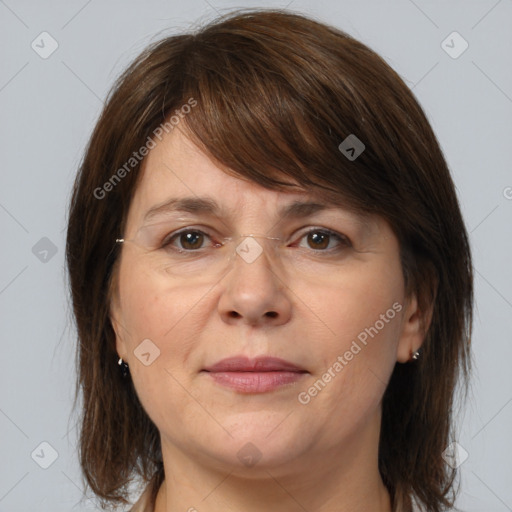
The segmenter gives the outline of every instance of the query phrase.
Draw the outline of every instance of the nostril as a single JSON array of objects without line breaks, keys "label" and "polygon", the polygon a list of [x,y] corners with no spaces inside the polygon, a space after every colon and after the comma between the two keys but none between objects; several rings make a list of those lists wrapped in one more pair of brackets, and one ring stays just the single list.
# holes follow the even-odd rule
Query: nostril
[{"label": "nostril", "polygon": [[231,311],[229,314],[230,317],[233,318],[238,318],[242,316],[238,313],[239,312],[234,311]]},{"label": "nostril", "polygon": [[278,313],[274,311],[271,311],[266,313],[266,316],[273,318],[277,317],[278,315]]}]

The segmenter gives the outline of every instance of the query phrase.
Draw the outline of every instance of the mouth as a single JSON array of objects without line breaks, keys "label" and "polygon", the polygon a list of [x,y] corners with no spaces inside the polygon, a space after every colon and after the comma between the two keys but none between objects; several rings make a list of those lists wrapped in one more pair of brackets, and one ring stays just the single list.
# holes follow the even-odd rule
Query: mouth
[{"label": "mouth", "polygon": [[252,359],[242,356],[224,359],[211,366],[207,367],[201,371],[210,377],[213,381],[222,386],[230,388],[241,393],[264,393],[292,384],[304,378],[308,371],[290,362],[279,358],[269,357],[260,357]]}]

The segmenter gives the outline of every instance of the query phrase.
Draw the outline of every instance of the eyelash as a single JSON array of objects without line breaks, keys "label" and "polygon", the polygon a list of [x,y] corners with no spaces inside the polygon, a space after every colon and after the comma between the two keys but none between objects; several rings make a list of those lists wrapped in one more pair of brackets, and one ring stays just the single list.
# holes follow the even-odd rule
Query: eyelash
[{"label": "eyelash", "polygon": [[[326,228],[312,228],[301,235],[299,240],[301,240],[312,233],[318,233],[332,237],[338,241],[339,246],[336,248],[314,250],[316,249],[310,249],[316,253],[325,253],[330,254],[334,252],[338,252],[343,249],[348,247],[352,247],[352,243],[348,237],[342,234]],[[189,254],[199,253],[204,248],[196,249],[185,249],[172,246],[173,241],[179,238],[182,234],[191,233],[200,234],[205,236],[210,239],[213,238],[208,234],[200,229],[186,228],[173,233],[166,237],[163,241],[160,248],[163,249],[170,248],[175,251],[182,254],[184,253]]]}]

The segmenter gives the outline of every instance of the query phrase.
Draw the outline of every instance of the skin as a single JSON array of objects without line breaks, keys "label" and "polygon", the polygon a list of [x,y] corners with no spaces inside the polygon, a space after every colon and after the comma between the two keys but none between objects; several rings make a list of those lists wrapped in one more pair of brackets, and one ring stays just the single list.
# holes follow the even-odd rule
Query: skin
[{"label": "skin", "polygon": [[[195,280],[171,274],[162,267],[163,253],[148,253],[140,244],[127,242],[122,246],[111,310],[118,354],[127,362],[140,401],[160,432],[166,478],[158,495],[155,512],[193,511],[296,512],[304,510],[322,512],[391,511],[389,495],[379,475],[377,462],[382,396],[396,362],[406,363],[422,343],[421,315],[414,296],[406,298],[397,238],[383,218],[372,217],[363,225],[359,216],[340,207],[300,219],[284,220],[277,215],[278,209],[294,200],[311,199],[311,192],[298,188],[291,192],[273,191],[226,173],[196,147],[181,129],[173,130],[151,151],[144,163],[142,178],[130,206],[124,238],[134,240],[146,211],[171,197],[210,196],[227,209],[223,218],[174,213],[174,229],[191,226],[225,235],[275,233],[313,253],[305,235],[310,228],[327,228],[350,237],[353,247],[347,247],[329,263],[316,258],[314,275],[294,272],[269,255],[265,242],[263,254],[250,264],[237,257],[223,275],[209,280],[203,275]],[[201,370],[206,366],[233,355],[269,355],[285,359],[307,370],[300,381],[263,394],[244,394],[222,386]],[[353,340],[397,303],[403,308],[358,352],[306,405],[298,401],[298,394],[308,390],[351,346]],[[148,367],[133,354],[143,339],[150,339],[161,353]],[[262,457],[250,468],[236,454],[250,442]]]}]

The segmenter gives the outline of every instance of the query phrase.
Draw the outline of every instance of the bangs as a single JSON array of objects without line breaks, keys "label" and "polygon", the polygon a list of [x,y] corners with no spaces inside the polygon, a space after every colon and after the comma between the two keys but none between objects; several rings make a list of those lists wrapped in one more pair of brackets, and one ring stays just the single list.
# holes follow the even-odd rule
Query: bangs
[{"label": "bangs", "polygon": [[[351,97],[341,72],[327,69],[327,61],[332,65],[332,48],[322,48],[313,41],[306,42],[309,54],[316,53],[316,58],[305,59],[296,41],[305,34],[297,34],[295,39],[287,32],[267,25],[258,32],[253,25],[252,37],[230,33],[228,38],[222,31],[207,30],[192,41],[184,65],[184,97],[193,97],[199,103],[185,119],[186,130],[193,142],[197,145],[228,173],[247,178],[267,188],[284,190],[296,183],[305,188],[318,188],[324,194],[350,208],[368,211],[375,211],[375,198],[371,198],[371,190],[375,188],[377,177],[368,172],[371,160],[369,152],[359,156],[356,161],[349,161],[337,147],[350,133],[365,140],[365,126],[361,112],[365,105]],[[343,39],[341,35],[330,34],[332,39],[338,39],[338,53]],[[325,59],[324,53],[329,54],[329,60]],[[379,167],[373,165],[374,173]]]}]

